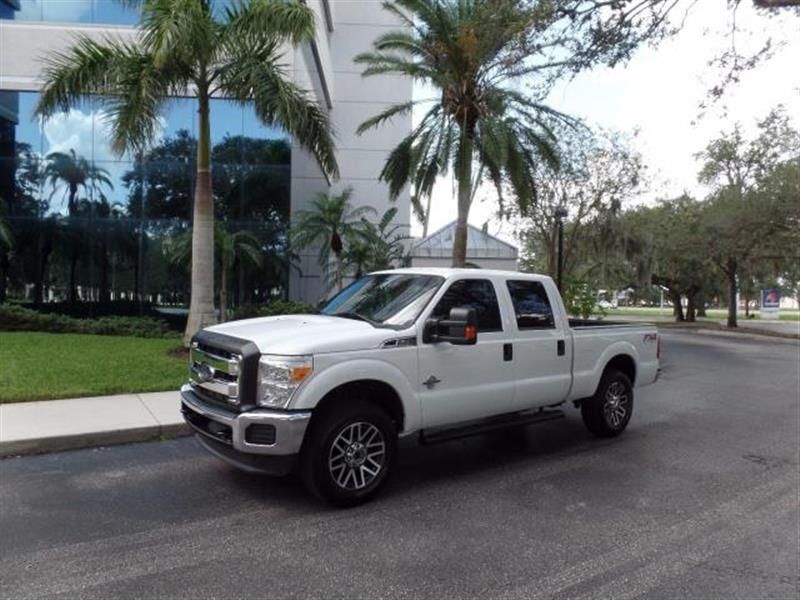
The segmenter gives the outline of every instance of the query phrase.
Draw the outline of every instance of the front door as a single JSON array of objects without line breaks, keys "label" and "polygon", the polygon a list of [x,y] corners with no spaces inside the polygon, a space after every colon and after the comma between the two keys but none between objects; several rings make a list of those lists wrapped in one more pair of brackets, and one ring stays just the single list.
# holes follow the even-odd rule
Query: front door
[{"label": "front door", "polygon": [[478,337],[476,345],[460,346],[445,342],[420,344],[418,356],[423,427],[428,428],[476,419],[510,412],[515,388],[512,358],[505,347],[512,342],[508,328],[503,326],[503,320],[494,284],[490,279],[460,279],[451,283],[426,318],[446,318],[453,307],[469,307],[475,309],[478,319]]}]

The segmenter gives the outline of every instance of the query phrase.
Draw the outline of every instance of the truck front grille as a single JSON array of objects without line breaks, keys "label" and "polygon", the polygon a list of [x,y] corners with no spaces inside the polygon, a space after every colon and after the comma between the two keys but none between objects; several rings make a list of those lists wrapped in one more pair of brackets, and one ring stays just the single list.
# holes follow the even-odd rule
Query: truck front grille
[{"label": "truck front grille", "polygon": [[196,395],[205,402],[233,412],[247,411],[255,407],[260,350],[256,344],[251,341],[212,331],[202,330],[196,334],[192,340],[190,351],[189,377],[190,383]]},{"label": "truck front grille", "polygon": [[190,350],[190,363],[189,376],[190,382],[195,389],[210,396],[215,399],[237,406],[240,402],[239,390],[242,356],[219,348],[212,347],[199,341],[193,341]]}]

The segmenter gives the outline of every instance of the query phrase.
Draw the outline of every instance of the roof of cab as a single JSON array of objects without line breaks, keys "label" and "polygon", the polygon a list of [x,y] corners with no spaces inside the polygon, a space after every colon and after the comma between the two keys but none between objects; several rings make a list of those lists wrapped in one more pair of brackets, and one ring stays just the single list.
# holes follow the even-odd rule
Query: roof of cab
[{"label": "roof of cab", "polygon": [[489,269],[461,268],[416,267],[378,271],[371,274],[405,274],[436,275],[447,278],[466,274],[476,276],[496,276],[510,278],[524,278],[535,279],[550,278],[546,275],[520,272],[507,270]]}]

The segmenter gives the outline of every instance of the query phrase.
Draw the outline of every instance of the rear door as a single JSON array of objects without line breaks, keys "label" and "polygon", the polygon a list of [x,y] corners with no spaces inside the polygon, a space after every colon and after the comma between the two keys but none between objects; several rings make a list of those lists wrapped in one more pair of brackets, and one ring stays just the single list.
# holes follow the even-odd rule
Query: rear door
[{"label": "rear door", "polygon": [[513,362],[508,354],[507,345],[512,342],[507,320],[505,328],[502,309],[499,302],[495,285],[490,278],[472,278],[452,281],[426,317],[445,318],[453,307],[467,307],[475,308],[478,319],[478,339],[476,345],[460,346],[445,342],[423,344],[421,333],[419,339],[419,360],[420,394],[424,428],[428,428],[481,418],[511,411],[514,388]]},{"label": "rear door", "polygon": [[522,410],[556,404],[566,399],[571,385],[571,337],[559,328],[549,297],[543,283],[533,280],[508,278],[505,285],[514,311],[513,325],[516,329],[513,351],[514,356],[513,365],[516,388],[513,404],[514,410]]}]

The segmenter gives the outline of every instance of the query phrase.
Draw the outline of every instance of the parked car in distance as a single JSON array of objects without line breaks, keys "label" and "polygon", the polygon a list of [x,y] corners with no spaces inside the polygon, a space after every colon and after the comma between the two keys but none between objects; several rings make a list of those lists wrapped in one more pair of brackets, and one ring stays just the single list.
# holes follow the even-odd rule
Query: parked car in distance
[{"label": "parked car in distance", "polygon": [[373,273],[355,281],[322,306],[318,314],[277,316],[231,322],[202,329],[191,342],[189,382],[181,389],[183,414],[205,449],[243,470],[281,475],[297,469],[311,492],[337,505],[354,505],[374,496],[390,476],[398,451],[398,438],[413,435],[428,444],[502,428],[547,421],[565,416],[558,407],[571,403],[580,409],[585,426],[598,437],[618,436],[628,425],[634,405],[634,389],[654,382],[658,376],[660,342],[655,326],[569,319],[556,287],[550,277],[512,272],[465,269],[402,269]]}]

